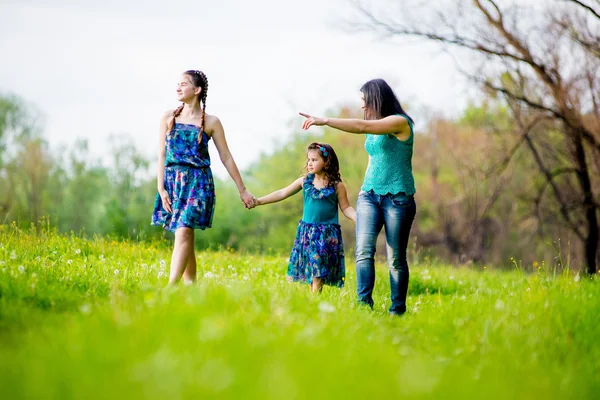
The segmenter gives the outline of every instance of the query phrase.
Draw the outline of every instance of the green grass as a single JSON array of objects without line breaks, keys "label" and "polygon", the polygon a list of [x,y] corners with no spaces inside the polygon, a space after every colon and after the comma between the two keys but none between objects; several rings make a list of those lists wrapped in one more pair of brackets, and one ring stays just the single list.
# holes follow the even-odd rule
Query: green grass
[{"label": "green grass", "polygon": [[197,398],[275,399],[290,398],[459,398],[582,399],[596,397],[600,390],[600,286],[597,281],[576,278],[571,274],[500,272],[434,265],[412,265],[409,292],[409,313],[400,319],[387,316],[389,285],[384,265],[378,266],[374,311],[356,306],[354,264],[348,259],[346,289],[326,288],[320,296],[311,296],[306,285],[285,283],[286,255],[258,256],[225,251],[198,253],[199,284],[165,291],[170,253],[168,243],[143,244],[99,238],[92,240],[54,235],[53,231],[23,232],[12,226],[0,226],[0,397],[8,399],[31,398],[79,399],[112,398],[178,399]]}]

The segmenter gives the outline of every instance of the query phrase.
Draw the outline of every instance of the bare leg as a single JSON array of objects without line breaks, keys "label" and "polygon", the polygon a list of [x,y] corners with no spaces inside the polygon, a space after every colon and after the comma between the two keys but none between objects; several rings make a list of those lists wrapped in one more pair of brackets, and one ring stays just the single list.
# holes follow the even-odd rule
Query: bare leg
[{"label": "bare leg", "polygon": [[315,278],[313,277],[311,284],[311,292],[315,293],[313,292],[321,293],[323,285],[323,279],[321,278]]},{"label": "bare leg", "polygon": [[189,228],[180,228],[175,231],[175,243],[171,261],[170,272],[169,285],[174,285],[180,280],[187,265],[190,257],[190,253],[193,248],[194,243],[193,238],[193,229]]},{"label": "bare leg", "polygon": [[189,258],[185,269],[183,274],[184,284],[192,284],[196,281],[197,269],[194,244],[193,230],[192,233],[192,244],[190,250]]}]

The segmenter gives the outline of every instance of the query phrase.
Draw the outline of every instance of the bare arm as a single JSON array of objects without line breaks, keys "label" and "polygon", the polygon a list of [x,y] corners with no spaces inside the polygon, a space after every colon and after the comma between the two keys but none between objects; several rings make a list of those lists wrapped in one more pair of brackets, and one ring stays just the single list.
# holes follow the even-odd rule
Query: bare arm
[{"label": "bare arm", "polygon": [[406,140],[410,135],[410,127],[408,121],[405,117],[397,115],[393,115],[377,120],[370,120],[343,118],[326,118],[314,117],[304,113],[299,114],[308,119],[303,122],[303,129],[306,130],[314,125],[319,126],[326,125],[346,132],[358,134],[373,134],[377,135],[394,134],[401,140]]},{"label": "bare arm", "polygon": [[299,192],[302,188],[303,176],[294,181],[293,183],[286,187],[273,192],[265,196],[258,198],[256,202],[257,205],[264,205],[281,201]]},{"label": "bare arm", "polygon": [[356,212],[354,208],[350,204],[347,196],[347,192],[345,186],[341,182],[337,184],[336,192],[337,194],[339,207],[342,212],[344,216],[353,221],[356,222]]},{"label": "bare arm", "polygon": [[244,184],[238,168],[230,152],[225,136],[224,129],[219,119],[215,116],[206,116],[207,120],[206,122],[210,127],[210,132],[219,154],[220,159],[232,179],[236,185],[240,195],[240,197],[246,206],[252,206],[254,201],[251,193],[246,188]]},{"label": "bare arm", "polygon": [[158,149],[157,172],[157,189],[163,203],[163,207],[167,212],[171,213],[171,201],[164,186],[165,163],[166,157],[166,136],[168,128],[168,122],[172,112],[167,112],[161,117],[159,129]]}]

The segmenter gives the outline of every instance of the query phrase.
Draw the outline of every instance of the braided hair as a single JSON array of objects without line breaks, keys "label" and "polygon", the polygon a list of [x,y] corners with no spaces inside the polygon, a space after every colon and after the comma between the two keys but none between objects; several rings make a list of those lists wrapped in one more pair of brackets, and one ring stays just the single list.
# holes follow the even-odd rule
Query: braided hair
[{"label": "braided hair", "polygon": [[[308,146],[307,150],[317,150],[320,156],[325,162],[323,170],[328,186],[335,186],[342,181],[339,169],[339,163],[338,158],[332,146],[326,143],[313,142]],[[306,165],[308,167],[308,160]]]},{"label": "braided hair", "polygon": [[[202,109],[201,122],[201,129],[198,136],[198,142],[200,142],[202,137],[202,133],[205,127],[205,115],[206,103],[208,87],[208,81],[206,76],[203,71],[197,70],[188,70],[183,73],[190,77],[194,86],[201,88],[201,92],[198,99],[201,104]],[[180,115],[184,107],[184,104],[182,104],[174,110],[173,109],[172,115],[173,117],[170,122],[168,128],[169,133],[172,130],[175,123],[175,118]]]}]

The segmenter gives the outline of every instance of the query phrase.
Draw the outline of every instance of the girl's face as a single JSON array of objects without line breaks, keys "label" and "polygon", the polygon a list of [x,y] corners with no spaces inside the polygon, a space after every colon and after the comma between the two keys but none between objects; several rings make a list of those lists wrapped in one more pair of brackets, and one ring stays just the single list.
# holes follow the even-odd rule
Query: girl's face
[{"label": "girl's face", "polygon": [[177,86],[177,96],[178,100],[183,102],[191,100],[196,96],[200,94],[201,88],[195,86],[190,76],[183,74],[181,77],[179,82]]},{"label": "girl's face", "polygon": [[361,108],[364,112],[366,109],[365,97],[364,93],[361,92]]},{"label": "girl's face", "polygon": [[307,169],[309,173],[318,174],[322,172],[325,166],[325,162],[320,153],[319,150],[313,149],[312,150],[308,150],[307,155]]}]

